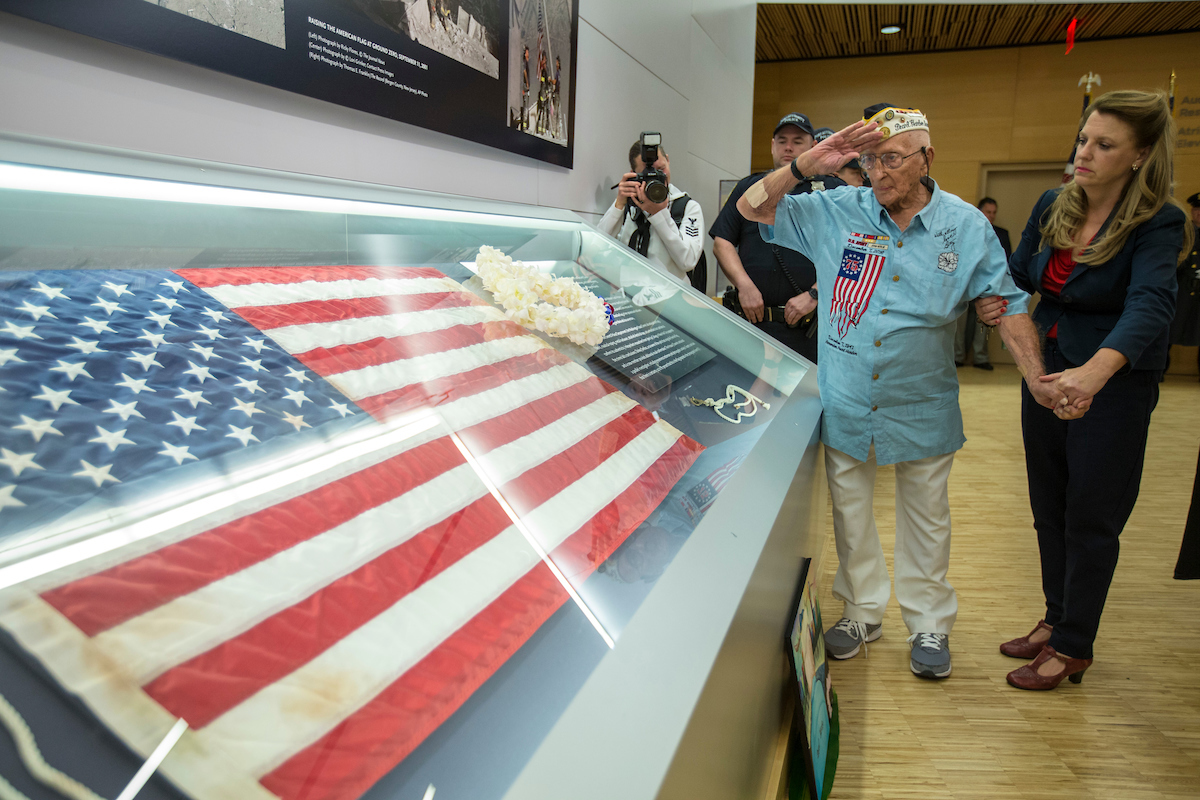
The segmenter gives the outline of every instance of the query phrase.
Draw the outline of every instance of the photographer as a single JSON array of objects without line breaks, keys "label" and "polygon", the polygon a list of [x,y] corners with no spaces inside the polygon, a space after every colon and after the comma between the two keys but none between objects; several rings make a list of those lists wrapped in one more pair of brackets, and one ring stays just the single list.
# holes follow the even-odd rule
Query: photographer
[{"label": "photographer", "polygon": [[670,183],[670,167],[668,154],[658,143],[658,134],[645,134],[631,146],[629,154],[631,172],[625,173],[617,187],[616,199],[597,225],[600,230],[626,244],[685,283],[703,254],[703,213],[700,204]]}]

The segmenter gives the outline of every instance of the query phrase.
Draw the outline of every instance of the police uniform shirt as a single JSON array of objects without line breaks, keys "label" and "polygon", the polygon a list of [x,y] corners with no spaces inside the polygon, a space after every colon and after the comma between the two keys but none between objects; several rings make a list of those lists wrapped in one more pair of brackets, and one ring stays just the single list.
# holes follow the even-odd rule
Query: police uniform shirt
[{"label": "police uniform shirt", "polygon": [[858,460],[866,461],[873,443],[879,464],[912,461],[957,451],[965,441],[952,348],[956,319],[974,297],[999,295],[1009,300],[1008,314],[1026,313],[1029,297],[1012,282],[999,240],[981,211],[926,179],[932,198],[902,233],[870,189],[855,187],[783,198],[776,210],[776,226],[761,226],[763,238],[801,251],[817,264],[820,330],[818,378],[823,408],[822,441]]},{"label": "police uniform shirt", "polygon": [[1200,228],[1193,228],[1195,236],[1191,252],[1179,265],[1177,271],[1177,291],[1175,315],[1171,326],[1170,341],[1171,345],[1195,346],[1200,345]]}]

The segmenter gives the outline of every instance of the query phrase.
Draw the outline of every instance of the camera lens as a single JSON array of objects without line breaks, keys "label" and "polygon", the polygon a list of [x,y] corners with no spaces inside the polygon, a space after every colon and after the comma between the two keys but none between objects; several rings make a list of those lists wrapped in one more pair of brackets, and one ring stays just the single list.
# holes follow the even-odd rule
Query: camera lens
[{"label": "camera lens", "polygon": [[669,194],[669,189],[664,183],[656,181],[649,181],[645,187],[645,194],[648,200],[653,203],[661,203],[665,201]]}]

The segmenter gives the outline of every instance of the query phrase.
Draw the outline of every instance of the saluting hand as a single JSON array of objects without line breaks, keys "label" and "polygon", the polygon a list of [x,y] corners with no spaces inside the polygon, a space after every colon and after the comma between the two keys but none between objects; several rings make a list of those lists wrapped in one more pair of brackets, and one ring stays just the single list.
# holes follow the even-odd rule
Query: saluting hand
[{"label": "saluting hand", "polygon": [[796,169],[806,175],[832,174],[842,167],[848,160],[858,157],[863,149],[881,140],[884,136],[878,130],[878,123],[868,123],[860,120],[830,136],[796,159]]}]

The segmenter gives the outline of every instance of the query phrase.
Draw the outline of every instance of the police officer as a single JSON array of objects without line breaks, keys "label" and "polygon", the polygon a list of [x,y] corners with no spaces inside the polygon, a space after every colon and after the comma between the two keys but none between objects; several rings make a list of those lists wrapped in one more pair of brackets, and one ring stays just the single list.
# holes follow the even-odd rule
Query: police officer
[{"label": "police officer", "polygon": [[[808,258],[796,251],[763,242],[757,223],[746,219],[738,212],[737,203],[749,186],[761,179],[765,173],[755,173],[739,181],[709,232],[714,242],[713,251],[722,270],[736,291],[736,304],[728,291],[726,305],[765,332],[811,361],[817,360],[816,320],[812,315],[816,307],[815,267]],[[796,158],[814,145],[814,130],[807,116],[792,112],[781,119],[772,135],[771,152],[775,168],[789,165]],[[834,176],[818,176],[799,184],[792,193],[834,188],[846,184]]]},{"label": "police officer", "polygon": [[1196,239],[1189,254],[1177,267],[1177,276],[1178,290],[1175,316],[1171,327],[1170,344],[1192,347],[1200,346],[1200,192],[1187,197],[1187,202],[1191,208],[1191,220],[1196,229]]}]

